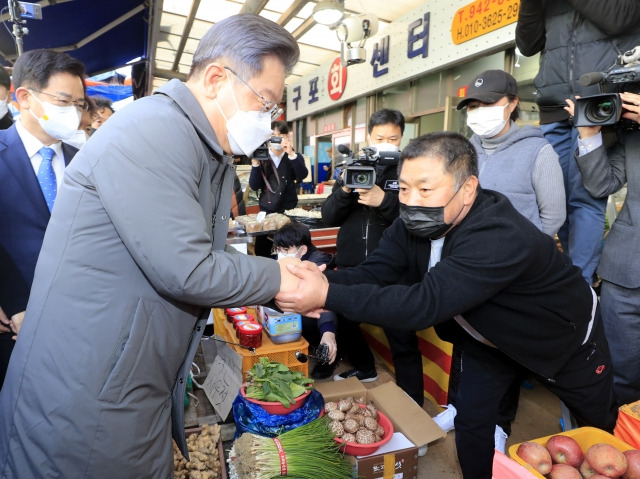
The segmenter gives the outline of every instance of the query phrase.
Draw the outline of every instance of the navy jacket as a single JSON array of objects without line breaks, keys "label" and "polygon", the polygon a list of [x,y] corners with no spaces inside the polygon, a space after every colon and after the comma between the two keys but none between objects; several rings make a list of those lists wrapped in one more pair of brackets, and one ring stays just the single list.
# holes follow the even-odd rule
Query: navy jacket
[{"label": "navy jacket", "polygon": [[[28,156],[14,125],[6,130],[0,130],[0,248],[4,249],[17,268],[13,270],[17,276],[6,281],[9,289],[2,295],[12,297],[11,305],[0,303],[8,316],[25,310],[27,297],[24,293],[24,284],[30,287],[33,280],[35,267],[50,217],[50,213]],[[71,146],[63,143],[62,147],[66,164],[69,163],[78,150]]]}]

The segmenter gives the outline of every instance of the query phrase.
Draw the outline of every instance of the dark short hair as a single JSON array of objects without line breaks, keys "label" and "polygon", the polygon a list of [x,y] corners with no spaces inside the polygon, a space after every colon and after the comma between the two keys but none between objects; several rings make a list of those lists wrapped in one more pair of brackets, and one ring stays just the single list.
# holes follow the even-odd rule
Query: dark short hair
[{"label": "dark short hair", "polygon": [[368,133],[370,134],[375,126],[390,124],[396,125],[400,127],[402,135],[404,133],[405,125],[405,120],[403,115],[399,110],[391,109],[384,108],[379,110],[372,114],[369,121],[368,126]]},{"label": "dark short hair", "polygon": [[263,70],[263,58],[272,56],[280,60],[287,73],[291,72],[300,55],[299,47],[295,39],[286,29],[274,22],[256,14],[238,14],[226,18],[214,24],[201,39],[194,54],[189,76],[197,75],[213,62],[220,61],[231,67],[243,79],[247,81],[258,75]]},{"label": "dark short hair", "polygon": [[115,112],[112,106],[113,102],[113,101],[108,98],[105,97],[100,95],[95,95],[91,97],[94,102],[95,106],[95,110],[99,110],[103,108],[107,108],[109,109],[113,112]]},{"label": "dark short hair", "polygon": [[273,242],[274,248],[284,248],[297,247],[305,245],[309,248],[312,246],[311,236],[309,228],[303,223],[293,221],[286,224],[276,231]]},{"label": "dark short hair", "polygon": [[286,121],[278,120],[280,121],[273,121],[271,124],[271,129],[273,130],[277,129],[280,133],[285,135],[289,133],[289,127]]},{"label": "dark short hair", "polygon": [[67,73],[79,77],[82,81],[83,89],[86,90],[84,82],[85,72],[85,68],[83,63],[62,52],[46,49],[41,50],[34,50],[23,53],[16,61],[13,70],[13,80],[15,89],[22,87],[30,87],[40,90],[46,88],[51,77],[59,73]]},{"label": "dark short hair", "polygon": [[9,74],[5,68],[1,67],[0,68],[0,85],[5,87],[9,91],[11,87],[11,78]]},{"label": "dark short hair", "polygon": [[89,114],[93,115],[93,114],[96,110],[96,103],[93,98],[87,95],[85,97],[85,101],[87,102],[88,106],[88,110],[87,110]]},{"label": "dark short hair", "polygon": [[404,162],[421,157],[434,157],[442,159],[445,172],[454,175],[454,185],[456,189],[460,188],[466,179],[472,175],[478,177],[478,162],[476,150],[467,138],[458,133],[443,131],[426,134],[411,140],[401,153],[400,161],[398,167],[398,174],[400,174]]}]

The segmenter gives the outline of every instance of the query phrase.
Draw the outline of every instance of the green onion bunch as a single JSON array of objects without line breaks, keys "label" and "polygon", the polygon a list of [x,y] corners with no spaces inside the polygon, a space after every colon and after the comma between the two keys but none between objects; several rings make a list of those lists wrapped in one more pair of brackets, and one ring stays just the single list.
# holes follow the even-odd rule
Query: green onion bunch
[{"label": "green onion bunch", "polygon": [[[335,442],[333,433],[329,428],[329,419],[325,416],[286,432],[277,437],[281,444],[286,457],[287,478],[295,477],[301,479],[352,479],[352,468],[340,450],[340,445]],[[249,433],[245,433],[235,441],[233,446],[236,456],[234,462],[236,474],[239,479],[269,479],[286,477],[281,475],[281,456],[273,439]]]}]

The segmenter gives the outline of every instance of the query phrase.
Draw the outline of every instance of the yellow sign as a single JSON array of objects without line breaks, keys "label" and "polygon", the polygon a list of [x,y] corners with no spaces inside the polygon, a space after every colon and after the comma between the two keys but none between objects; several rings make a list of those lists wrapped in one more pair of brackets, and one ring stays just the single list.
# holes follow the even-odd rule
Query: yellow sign
[{"label": "yellow sign", "polygon": [[520,0],[477,0],[461,8],[456,13],[452,22],[451,32],[453,43],[457,45],[478,37],[482,35],[496,30],[517,21],[520,3]]}]

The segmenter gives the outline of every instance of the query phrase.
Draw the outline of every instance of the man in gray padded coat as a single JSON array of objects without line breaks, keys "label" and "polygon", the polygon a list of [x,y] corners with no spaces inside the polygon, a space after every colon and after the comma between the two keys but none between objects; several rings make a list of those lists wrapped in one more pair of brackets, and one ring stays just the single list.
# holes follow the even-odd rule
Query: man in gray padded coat
[{"label": "man in gray padded coat", "polygon": [[69,478],[168,478],[173,476],[172,434],[185,453],[183,404],[187,373],[211,308],[268,302],[281,290],[291,289],[293,280],[275,261],[224,251],[234,174],[230,154],[249,154],[271,135],[270,122],[283,93],[285,75],[298,60],[299,48],[291,35],[274,23],[256,15],[238,15],[216,23],[200,41],[186,85],[174,79],[151,96],[134,102],[99,129],[69,166],[52,215],[36,269],[31,296],[0,397],[0,478],[64,477]]}]

